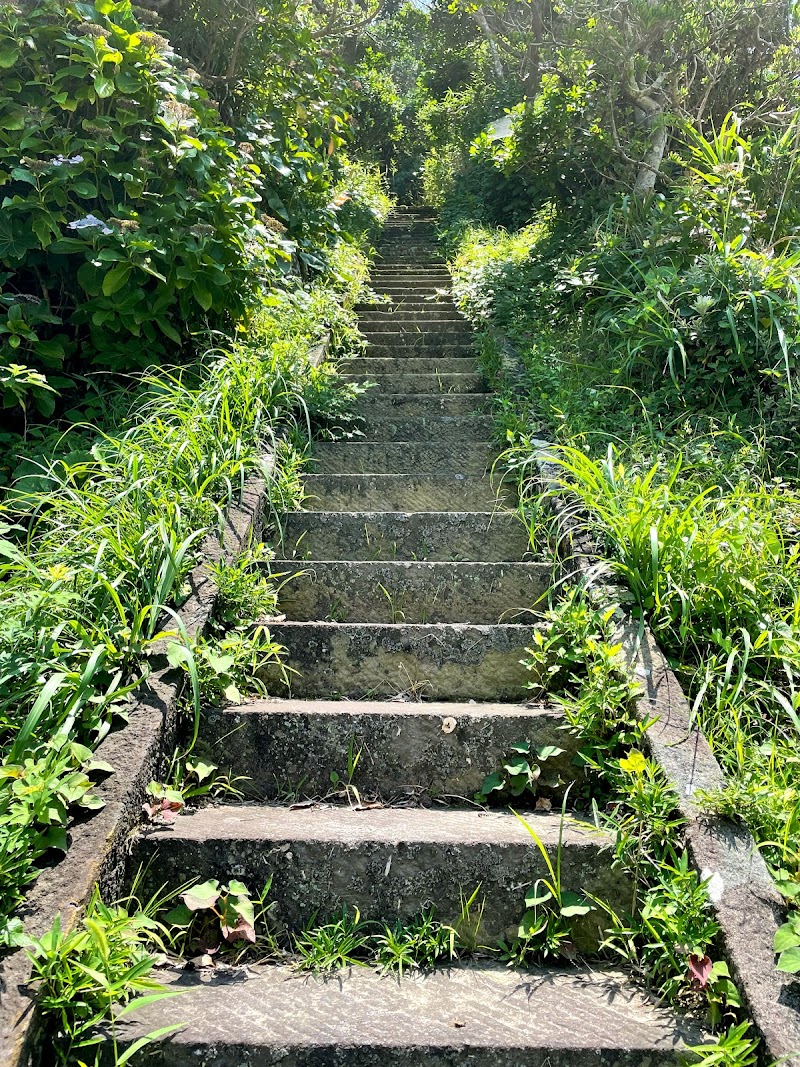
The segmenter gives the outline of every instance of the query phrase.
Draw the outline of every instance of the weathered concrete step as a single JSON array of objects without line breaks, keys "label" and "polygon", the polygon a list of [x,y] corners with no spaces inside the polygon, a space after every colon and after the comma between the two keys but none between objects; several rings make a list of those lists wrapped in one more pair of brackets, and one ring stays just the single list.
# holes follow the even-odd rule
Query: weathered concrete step
[{"label": "weathered concrete step", "polygon": [[[534,627],[513,625],[480,626],[468,624],[373,624],[318,622],[281,622],[271,627],[272,638],[287,649],[286,664],[298,673],[290,677],[289,695],[305,698],[354,698],[393,696],[410,693],[434,700],[493,700],[517,702],[524,694],[532,674],[520,663],[534,639]],[[279,679],[275,669],[272,693],[287,696],[287,685]]]},{"label": "weathered concrete step", "polygon": [[493,488],[488,479],[470,475],[445,473],[434,475],[402,474],[385,474],[307,475],[304,480],[306,495],[303,504],[305,509],[311,511],[414,511],[418,512],[467,511],[487,511],[510,502],[510,496]]},{"label": "weathered concrete step", "polygon": [[367,303],[355,304],[354,311],[367,314],[374,311],[390,314],[420,314],[425,315],[446,313],[452,315],[459,315],[458,309],[450,296],[442,296],[434,299],[406,299],[399,301],[389,301],[377,300]]},{"label": "weathered concrete step", "polygon": [[[490,945],[498,936],[515,936],[523,912],[525,888],[547,873],[543,857],[525,826],[513,813],[447,808],[387,808],[359,811],[347,806],[318,805],[308,808],[243,805],[205,808],[176,820],[169,828],[153,830],[133,844],[132,869],[145,868],[143,893],[147,896],[161,885],[180,885],[191,879],[217,878],[224,883],[233,875],[257,892],[272,879],[269,897],[281,921],[290,929],[302,929],[316,916],[318,922],[341,914],[343,906],[359,909],[365,920],[409,918],[434,903],[440,920],[453,923],[460,916],[462,896],[479,887],[488,904],[483,914],[483,933]],[[597,830],[591,822],[569,817],[563,820],[561,875],[564,891],[592,893],[622,911],[629,902],[627,876],[612,869],[608,853],[600,851],[611,844],[610,836]],[[576,918],[573,928],[574,943],[580,951],[596,949],[605,922],[600,911]],[[525,816],[554,860],[561,821],[559,814],[531,813]]]},{"label": "weathered concrete step", "polygon": [[470,331],[463,328],[457,331],[443,331],[427,330],[421,331],[375,330],[370,327],[361,331],[369,344],[374,344],[407,351],[414,348],[424,348],[433,347],[442,348],[455,345],[467,346],[474,344],[474,334]]},{"label": "weathered concrete step", "polygon": [[487,393],[438,392],[432,393],[398,393],[377,387],[371,389],[354,402],[354,410],[365,418],[368,426],[375,420],[407,416],[414,417],[442,415],[452,417],[484,414],[487,410]]},{"label": "weathered concrete step", "polygon": [[411,316],[404,318],[398,315],[389,315],[384,319],[373,317],[362,317],[359,321],[359,330],[366,337],[382,334],[405,334],[412,333],[445,336],[464,334],[471,336],[469,325],[461,316],[455,316],[439,321],[430,320],[426,317]]},{"label": "weathered concrete step", "polygon": [[311,459],[313,472],[320,474],[351,474],[366,473],[389,474],[436,474],[444,471],[474,474],[483,474],[489,471],[497,455],[497,449],[489,442],[421,444],[417,442],[396,442],[388,443],[359,441],[315,442]]},{"label": "weathered concrete step", "polygon": [[395,278],[406,283],[415,278],[426,280],[433,279],[442,279],[448,283],[452,281],[452,276],[446,266],[437,264],[430,265],[422,264],[378,264],[373,269],[370,275],[370,280],[387,280],[387,278]]},{"label": "weathered concrete step", "polygon": [[460,965],[424,977],[407,972],[401,980],[359,967],[328,977],[301,977],[288,966],[249,967],[246,980],[169,971],[163,981],[181,991],[181,996],[151,1003],[115,1025],[120,1050],[160,1029],[183,1021],[178,1032],[146,1049],[146,1061],[154,1067],[230,1067],[280,1065],[287,1067],[678,1067],[686,1058],[686,1046],[700,1044],[705,1036],[699,1025],[649,1001],[621,972],[599,969],[513,971],[498,964]]},{"label": "weathered concrete step", "polygon": [[[547,563],[498,563],[403,561],[322,561],[309,563],[281,588],[280,610],[294,621],[332,620],[336,622],[419,623],[532,624],[547,606],[547,595],[552,583],[552,565]],[[276,559],[271,566],[278,573],[294,570],[294,564]]]},{"label": "weathered concrete step", "polygon": [[364,326],[387,322],[392,323],[399,328],[408,328],[412,325],[427,322],[435,325],[438,330],[440,323],[457,322],[464,325],[466,321],[456,308],[429,306],[421,308],[411,307],[402,304],[395,308],[388,309],[377,306],[371,309],[362,311],[360,315],[359,324]]},{"label": "weathered concrete step", "polygon": [[376,356],[352,357],[342,360],[339,364],[340,372],[352,375],[366,376],[373,380],[380,375],[403,375],[432,374],[438,376],[448,374],[480,374],[479,367],[472,351],[462,356],[437,357],[401,356]]},{"label": "weathered concrete step", "polygon": [[387,345],[375,342],[369,343],[363,350],[366,358],[382,358],[419,360],[424,359],[432,361],[442,358],[453,359],[475,359],[476,353],[472,337],[468,342],[455,344],[445,343],[421,344],[407,340],[400,344]]},{"label": "weathered concrete step", "polygon": [[362,399],[368,398],[387,393],[413,395],[481,394],[488,392],[488,386],[482,374],[452,373],[411,373],[411,368],[405,367],[405,373],[373,375],[347,372],[341,375],[344,381],[373,382],[378,387],[369,391]]},{"label": "weathered concrete step", "polygon": [[450,300],[448,287],[437,285],[425,286],[421,285],[413,286],[405,285],[401,283],[380,285],[376,283],[373,287],[373,291],[380,295],[390,297],[395,306],[400,306],[406,303],[415,305],[421,302],[428,303]]},{"label": "weathered concrete step", "polygon": [[280,551],[284,557],[318,560],[455,560],[497,562],[521,560],[530,549],[528,532],[516,515],[504,513],[320,513],[297,512],[282,515]]},{"label": "weathered concrete step", "polygon": [[470,443],[474,440],[490,439],[494,425],[491,417],[479,415],[461,415],[457,416],[435,415],[409,416],[400,413],[382,418],[371,417],[369,422],[363,429],[364,441],[409,441],[428,442],[441,441]]},{"label": "weathered concrete step", "polygon": [[579,746],[578,739],[563,729],[563,714],[553,707],[486,703],[429,703],[386,701],[315,701],[264,699],[238,707],[204,709],[201,728],[203,740],[214,746],[215,761],[250,780],[241,784],[246,793],[261,800],[282,798],[289,789],[309,798],[330,794],[332,771],[346,781],[350,753],[360,753],[353,784],[363,796],[397,797],[403,794],[472,798],[485,779],[507,760],[511,746],[525,740],[533,747],[553,746],[564,751],[542,763],[541,793],[553,797],[561,795],[564,784],[576,777],[572,762]]}]

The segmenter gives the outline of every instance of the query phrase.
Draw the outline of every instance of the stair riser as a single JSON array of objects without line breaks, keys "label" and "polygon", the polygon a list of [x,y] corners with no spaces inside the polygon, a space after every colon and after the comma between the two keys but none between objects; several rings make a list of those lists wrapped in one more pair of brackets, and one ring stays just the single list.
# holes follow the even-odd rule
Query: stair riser
[{"label": "stair riser", "polygon": [[368,345],[384,346],[395,350],[406,351],[431,348],[440,349],[444,355],[448,347],[455,346],[463,348],[471,348],[474,355],[474,336],[471,332],[463,330],[456,332],[407,332],[395,330],[364,331],[364,336]]},{"label": "stair riser", "polygon": [[302,504],[306,511],[384,511],[393,512],[490,511],[508,501],[506,494],[499,497],[487,480],[454,476],[354,475],[309,475],[305,480],[306,496]]},{"label": "stair riser", "polygon": [[449,417],[477,415],[487,412],[486,394],[477,393],[461,393],[407,394],[391,390],[383,391],[376,388],[357,400],[354,406],[357,413],[367,419],[368,423],[373,419],[386,419],[405,416],[412,417],[435,416],[439,415]]},{"label": "stair riser", "polygon": [[377,312],[385,314],[419,315],[427,318],[431,314],[450,316],[456,317],[460,314],[454,302],[449,298],[441,298],[436,300],[425,300],[377,301],[366,304],[356,305],[353,310],[367,314]]},{"label": "stair riser", "polygon": [[489,471],[498,452],[491,444],[455,445],[440,444],[434,446],[400,442],[392,444],[342,441],[315,444],[312,455],[312,471],[319,474],[349,474],[366,473],[389,474],[436,474],[449,471],[480,475]]},{"label": "stair riser", "polygon": [[[488,903],[483,916],[484,937],[490,945],[500,936],[514,936],[524,909],[524,887],[549,873],[533,841],[516,844],[358,841],[355,827],[353,840],[306,840],[270,834],[269,815],[266,811],[261,839],[214,838],[195,841],[158,834],[138,841],[133,853],[133,869],[152,864],[142,880],[145,899],[163,885],[176,886],[191,880],[219,879],[223,883],[235,876],[256,893],[271,879],[269,898],[273,903],[273,921],[292,931],[341,915],[343,907],[358,909],[365,920],[408,919],[435,904],[438,919],[452,923],[460,916],[462,895],[470,896],[477,887]],[[565,891],[593,893],[621,910],[630,898],[621,875],[611,872],[607,857],[588,836],[582,844],[565,845],[562,851],[562,884]],[[595,952],[601,939],[598,927],[604,922],[594,913],[574,920],[573,932],[575,948],[583,952]]]},{"label": "stair riser", "polygon": [[401,328],[408,328],[413,326],[426,324],[438,329],[440,324],[455,322],[460,323],[463,329],[465,319],[455,308],[423,309],[401,306],[394,309],[382,309],[378,307],[362,313],[359,318],[359,323],[362,328],[377,324],[396,324]]},{"label": "stair riser", "polygon": [[471,798],[488,776],[505,762],[513,745],[527,739],[533,747],[552,746],[565,750],[542,765],[539,794],[555,799],[562,795],[565,783],[576,777],[572,761],[579,745],[574,737],[563,729],[563,718],[555,712],[529,712],[522,708],[504,714],[474,711],[464,715],[465,706],[441,704],[429,712],[424,704],[382,705],[396,710],[372,714],[352,709],[354,704],[340,703],[341,711],[312,712],[282,711],[279,702],[268,711],[207,709],[203,716],[202,737],[214,747],[214,760],[250,780],[241,785],[247,795],[257,799],[279,800],[289,792],[312,798],[330,794],[332,770],[346,780],[350,752],[361,752],[353,782],[362,795],[395,798],[406,793]]},{"label": "stair riser", "polygon": [[485,378],[480,374],[472,375],[461,373],[450,374],[430,373],[412,374],[407,372],[402,374],[384,375],[355,374],[350,372],[342,374],[343,380],[363,383],[370,382],[376,386],[369,390],[360,400],[368,402],[385,393],[420,396],[454,396],[460,394],[472,395],[486,393],[488,388]]},{"label": "stair riser", "polygon": [[394,376],[399,375],[434,374],[437,378],[446,374],[470,374],[479,375],[479,364],[470,354],[465,357],[436,357],[430,358],[408,357],[353,357],[342,361],[338,366],[341,372],[377,380],[377,376],[386,375]]},{"label": "stair riser", "polygon": [[[311,563],[282,588],[279,605],[280,611],[293,621],[331,620],[340,622],[397,623],[531,623],[546,608],[547,594],[553,581],[550,564],[491,564],[410,562],[338,562]],[[277,572],[291,571],[293,564],[276,560],[273,565]]]},{"label": "stair riser", "polygon": [[366,337],[388,333],[393,334],[406,334],[410,333],[425,336],[446,336],[455,334],[471,336],[466,322],[461,318],[455,318],[445,321],[430,323],[425,319],[414,317],[403,319],[396,315],[389,315],[385,321],[373,319],[366,320],[362,319],[359,327],[362,334]]},{"label": "stair riser", "polygon": [[[439,366],[434,362],[440,359],[475,360],[476,352],[471,342],[455,344],[442,343],[422,345],[408,342],[390,345],[378,343],[371,343],[363,350],[367,359],[376,358],[415,361],[409,364],[409,370],[413,370],[419,360],[426,360],[430,362],[429,370]],[[465,363],[464,372],[469,370]]]},{"label": "stair riser", "polygon": [[516,702],[523,698],[533,675],[520,663],[533,639],[533,629],[525,626],[476,627],[463,625],[454,627],[286,622],[270,627],[273,639],[288,649],[286,664],[297,672],[287,685],[279,679],[277,670],[271,670],[273,693],[308,699],[389,697],[412,692],[431,700],[495,700]]},{"label": "stair riser", "polygon": [[529,547],[528,534],[521,522],[513,516],[498,514],[390,514],[294,513],[281,517],[283,535],[280,550],[282,556],[321,560],[455,560],[495,562],[515,561],[523,558]]},{"label": "stair riser", "polygon": [[436,416],[406,417],[402,415],[394,415],[386,418],[372,418],[363,429],[365,441],[401,442],[409,441],[424,442],[442,442],[471,444],[477,439],[489,439],[493,431],[493,420],[486,416],[472,415],[448,417]]}]

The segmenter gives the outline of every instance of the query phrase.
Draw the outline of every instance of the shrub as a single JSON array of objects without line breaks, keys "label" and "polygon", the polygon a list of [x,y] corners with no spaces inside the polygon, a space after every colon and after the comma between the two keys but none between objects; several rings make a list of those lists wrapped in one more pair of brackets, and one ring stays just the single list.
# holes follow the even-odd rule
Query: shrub
[{"label": "shrub", "polygon": [[[259,217],[260,175],[250,143],[237,145],[203,89],[163,37],[140,28],[127,0],[67,4],[49,0],[28,10],[6,5],[0,14],[0,128],[0,184],[4,193],[0,221],[0,317],[1,365],[27,366],[49,375],[50,386],[60,388],[62,368],[98,365],[125,372],[152,363],[203,325],[220,325],[242,314],[264,272],[289,263],[291,246]],[[6,380],[3,390],[6,405],[24,405],[28,395],[44,415],[54,410],[54,394],[42,388],[10,388]]]}]

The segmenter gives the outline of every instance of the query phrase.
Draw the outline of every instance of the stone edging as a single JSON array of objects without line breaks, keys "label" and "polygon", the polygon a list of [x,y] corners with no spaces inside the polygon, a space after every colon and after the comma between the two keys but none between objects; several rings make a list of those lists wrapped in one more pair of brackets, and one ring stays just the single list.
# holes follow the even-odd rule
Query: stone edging
[{"label": "stone edging", "polygon": [[[651,753],[679,798],[679,808],[686,821],[685,836],[694,865],[709,882],[709,893],[721,931],[722,948],[732,974],[743,995],[747,1011],[762,1036],[768,1055],[788,1067],[800,1067],[800,989],[797,981],[777,970],[772,946],[775,929],[783,921],[784,905],[750,832],[729,820],[705,814],[694,798],[698,792],[722,787],[726,779],[704,735],[696,728],[688,701],[647,624],[636,622],[623,606],[616,614],[617,633],[629,671],[642,688],[636,700],[638,713],[644,719],[657,719],[647,733]],[[541,484],[551,491],[550,505],[557,518],[562,575],[578,575],[583,585],[598,592],[604,600],[623,605],[632,601],[630,591],[614,578],[608,564],[598,557],[593,544],[570,514],[560,466],[553,462],[552,444],[534,440],[536,464]],[[504,337],[495,337],[502,352],[501,378],[515,391],[522,391],[525,371],[511,344]]]},{"label": "stone edging", "polygon": [[[28,936],[38,939],[50,929],[56,916],[60,915],[62,932],[73,929],[97,884],[106,900],[118,899],[124,891],[128,839],[140,821],[148,783],[164,772],[166,754],[173,750],[176,734],[178,701],[183,688],[183,673],[168,667],[152,672],[135,693],[126,726],[106,736],[96,752],[96,757],[112,765],[116,771],[92,791],[106,803],[100,811],[73,822],[68,828],[69,850],[61,861],[42,870],[20,911]],[[204,632],[216,599],[216,587],[210,575],[210,565],[237,557],[251,542],[259,540],[263,530],[271,455],[262,474],[254,473],[246,480],[240,503],[226,514],[223,531],[208,536],[201,544],[200,561],[188,576],[189,596],[176,614],[190,638]],[[33,998],[27,988],[32,969],[23,949],[0,960],[0,1063],[5,1067],[34,1067],[40,1062],[39,1035]],[[314,366],[327,358],[330,338],[328,334],[309,354]]]}]

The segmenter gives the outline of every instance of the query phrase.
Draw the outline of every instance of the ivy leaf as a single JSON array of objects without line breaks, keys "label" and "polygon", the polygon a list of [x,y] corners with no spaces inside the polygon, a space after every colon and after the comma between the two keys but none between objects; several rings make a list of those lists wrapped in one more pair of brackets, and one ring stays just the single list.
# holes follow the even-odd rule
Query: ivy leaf
[{"label": "ivy leaf", "polygon": [[504,789],[505,782],[498,772],[493,772],[484,779],[481,790],[485,794]]}]

